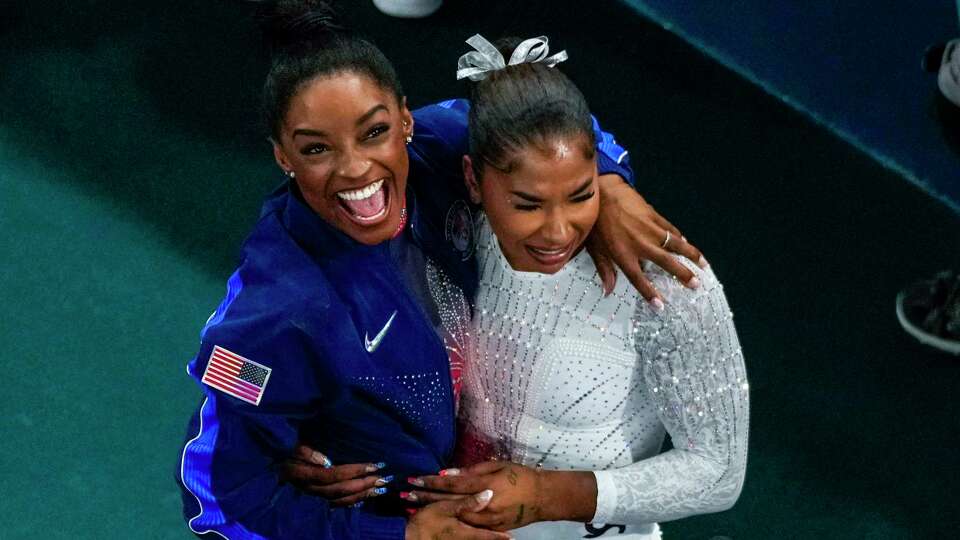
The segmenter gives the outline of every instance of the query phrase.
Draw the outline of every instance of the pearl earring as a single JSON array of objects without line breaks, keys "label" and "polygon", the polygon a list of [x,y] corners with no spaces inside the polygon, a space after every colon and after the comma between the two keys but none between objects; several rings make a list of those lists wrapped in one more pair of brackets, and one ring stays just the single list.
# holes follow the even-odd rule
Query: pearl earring
[{"label": "pearl earring", "polygon": [[288,171],[286,171],[286,175],[290,178],[292,179],[295,178],[295,172],[292,170]]}]

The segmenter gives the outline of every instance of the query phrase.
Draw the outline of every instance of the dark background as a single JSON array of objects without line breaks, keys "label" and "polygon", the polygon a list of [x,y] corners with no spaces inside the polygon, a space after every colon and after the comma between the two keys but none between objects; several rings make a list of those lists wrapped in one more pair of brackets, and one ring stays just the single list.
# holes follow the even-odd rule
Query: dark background
[{"label": "dark background", "polygon": [[[871,0],[845,0],[841,2],[813,2],[806,0],[726,0],[722,2],[678,2],[674,0],[623,0],[738,73],[799,110],[839,136],[960,212],[960,146],[956,136],[947,135],[936,100],[931,99],[936,76],[920,69],[920,56],[931,44],[960,37],[960,0],[914,0],[910,2],[879,2]],[[953,119],[951,131],[956,131],[958,123]]]},{"label": "dark background", "polygon": [[[365,1],[341,2],[348,25],[368,33],[395,63],[413,107],[466,93],[453,75],[468,36],[545,35],[571,58],[561,67],[579,84],[602,122],[630,152],[643,194],[704,251],[726,286],[744,348],[752,389],[751,447],[747,481],[741,499],[731,511],[664,524],[666,538],[946,538],[960,526],[954,493],[957,480],[959,360],[924,349],[901,331],[894,316],[894,296],[907,283],[960,263],[960,218],[908,182],[617,1],[449,2],[430,20],[408,21],[384,17]],[[4,5],[0,21],[0,297],[5,307],[0,340],[7,378],[0,399],[1,538],[186,538],[175,480],[185,422],[201,395],[184,370],[197,345],[199,328],[221,298],[239,245],[257,215],[261,198],[280,181],[256,113],[266,60],[245,8],[238,2],[135,1],[114,5],[88,0],[69,3],[19,1]]]}]

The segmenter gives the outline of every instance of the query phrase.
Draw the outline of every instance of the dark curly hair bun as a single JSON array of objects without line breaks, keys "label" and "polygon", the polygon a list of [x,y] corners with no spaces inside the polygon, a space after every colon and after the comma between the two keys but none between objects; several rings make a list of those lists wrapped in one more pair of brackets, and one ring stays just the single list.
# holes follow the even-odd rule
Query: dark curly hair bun
[{"label": "dark curly hair bun", "polygon": [[339,22],[336,13],[329,3],[322,0],[274,0],[260,3],[257,15],[265,42],[273,52],[296,50],[312,45],[320,46],[329,41],[334,34],[346,31]]},{"label": "dark curly hair bun", "polygon": [[347,29],[338,22],[336,14],[328,2],[320,0],[276,0],[257,3],[257,16],[266,42],[272,53],[271,67],[264,84],[263,103],[264,119],[275,141],[279,139],[279,130],[293,96],[309,81],[345,73],[353,73],[363,76],[396,96],[398,104],[403,100],[403,91],[393,66],[380,50],[370,41]]}]

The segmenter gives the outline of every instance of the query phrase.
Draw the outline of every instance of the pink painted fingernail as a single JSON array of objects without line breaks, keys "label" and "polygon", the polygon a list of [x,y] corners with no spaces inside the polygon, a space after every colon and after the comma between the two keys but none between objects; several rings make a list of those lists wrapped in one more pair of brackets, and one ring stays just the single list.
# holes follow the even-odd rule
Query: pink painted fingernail
[{"label": "pink painted fingernail", "polygon": [[441,470],[439,473],[440,476],[456,476],[460,475],[460,470],[456,468],[453,468],[449,469]]},{"label": "pink painted fingernail", "polygon": [[688,281],[686,285],[688,288],[695,289],[699,288],[701,285],[701,283],[698,277],[694,276]]},{"label": "pink painted fingernail", "polygon": [[707,269],[709,266],[709,264],[705,257],[701,255],[697,263],[700,268],[703,269]]},{"label": "pink painted fingernail", "polygon": [[400,492],[399,496],[403,499],[412,502],[416,502],[418,499],[415,493],[411,492]]},{"label": "pink painted fingernail", "polygon": [[409,477],[407,480],[408,483],[415,486],[420,487],[424,487],[425,484],[423,480],[419,478],[415,477]]},{"label": "pink painted fingernail", "polygon": [[663,312],[665,308],[663,301],[658,297],[653,298],[649,303],[652,309],[658,314]]}]

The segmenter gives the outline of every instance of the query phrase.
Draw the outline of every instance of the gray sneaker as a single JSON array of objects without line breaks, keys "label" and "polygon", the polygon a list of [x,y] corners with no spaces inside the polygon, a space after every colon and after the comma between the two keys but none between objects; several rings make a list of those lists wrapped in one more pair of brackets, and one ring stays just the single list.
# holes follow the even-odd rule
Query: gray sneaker
[{"label": "gray sneaker", "polygon": [[955,105],[960,106],[960,38],[943,43],[938,43],[930,46],[925,52],[921,62],[921,67],[926,71],[937,74],[939,88],[942,95]]},{"label": "gray sneaker", "polygon": [[915,283],[899,293],[896,302],[897,317],[902,327],[920,342],[951,354],[960,355],[960,273],[952,271],[943,271],[931,279]]},{"label": "gray sneaker", "polygon": [[403,18],[420,18],[429,16],[439,9],[443,0],[373,0],[374,5],[382,12],[388,15]]}]

